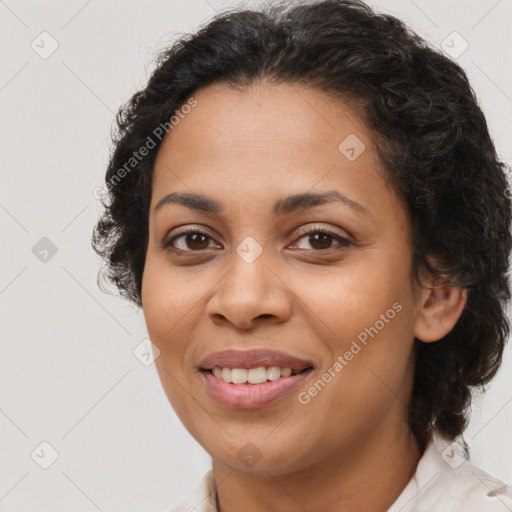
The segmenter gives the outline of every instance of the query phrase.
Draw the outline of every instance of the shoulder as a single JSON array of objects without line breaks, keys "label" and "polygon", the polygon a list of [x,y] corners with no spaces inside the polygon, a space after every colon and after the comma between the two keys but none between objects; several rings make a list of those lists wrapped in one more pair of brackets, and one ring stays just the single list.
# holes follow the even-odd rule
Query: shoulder
[{"label": "shoulder", "polygon": [[512,512],[512,486],[508,486],[503,482],[477,467],[469,460],[465,458],[461,446],[456,442],[451,443],[435,434],[418,464],[415,474],[406,488],[409,501],[410,510],[416,512]]},{"label": "shoulder", "polygon": [[445,502],[443,496],[448,499],[451,507],[449,512],[512,512],[512,487],[508,487],[505,483],[472,464],[469,460],[464,460],[458,468],[449,468],[438,474],[436,479],[437,483],[436,495],[431,501],[440,505]]}]

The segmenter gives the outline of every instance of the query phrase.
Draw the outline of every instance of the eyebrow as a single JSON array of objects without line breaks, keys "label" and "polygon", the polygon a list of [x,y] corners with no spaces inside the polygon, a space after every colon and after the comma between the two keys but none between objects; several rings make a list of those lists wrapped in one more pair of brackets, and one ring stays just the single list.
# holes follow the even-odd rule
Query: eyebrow
[{"label": "eyebrow", "polygon": [[[331,202],[338,201],[348,206],[360,214],[370,214],[369,210],[362,205],[336,190],[326,191],[327,192],[317,193],[307,192],[299,193],[277,200],[273,206],[273,213],[277,216],[283,216],[288,215],[302,209],[308,209]],[[159,200],[154,208],[153,213],[159,211],[164,205],[173,204],[179,204],[188,208],[214,214],[221,214],[223,210],[222,205],[216,201],[204,195],[198,194],[174,192],[166,195]]]}]

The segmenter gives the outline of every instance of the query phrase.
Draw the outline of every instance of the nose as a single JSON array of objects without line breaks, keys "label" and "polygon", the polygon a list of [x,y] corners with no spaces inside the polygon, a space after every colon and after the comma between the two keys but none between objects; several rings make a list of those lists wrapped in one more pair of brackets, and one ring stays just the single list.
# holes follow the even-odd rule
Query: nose
[{"label": "nose", "polygon": [[246,262],[235,253],[231,268],[220,281],[206,308],[206,313],[213,322],[218,325],[230,324],[239,329],[248,330],[253,328],[258,322],[283,323],[290,317],[291,311],[290,293],[285,283],[280,279],[277,271],[269,267],[267,261],[261,256],[251,263]]}]

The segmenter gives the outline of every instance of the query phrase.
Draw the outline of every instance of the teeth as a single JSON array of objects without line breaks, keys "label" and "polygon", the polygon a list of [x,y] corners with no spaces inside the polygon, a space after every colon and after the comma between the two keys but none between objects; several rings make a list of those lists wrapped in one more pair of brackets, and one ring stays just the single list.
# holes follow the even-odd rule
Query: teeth
[{"label": "teeth", "polygon": [[282,368],[280,373],[281,375],[281,377],[289,377],[291,375],[292,371],[290,368]]},{"label": "teeth", "polygon": [[231,379],[232,383],[237,384],[242,384],[246,382],[247,382],[248,376],[248,370],[244,369],[241,369],[235,368],[231,370]]},{"label": "teeth", "polygon": [[269,367],[267,370],[267,377],[269,381],[277,380],[281,375],[281,369],[278,367]]},{"label": "teeth", "polygon": [[267,371],[265,367],[257,367],[259,368],[250,369],[247,373],[247,381],[251,384],[259,384],[267,381]]},{"label": "teeth", "polygon": [[231,382],[231,369],[229,368],[223,368],[221,372],[221,376],[224,381],[228,383]]},{"label": "teeth", "polygon": [[247,383],[254,384],[260,384],[266,382],[267,380],[272,381],[276,380],[282,377],[288,377],[292,375],[292,368],[268,367],[259,367],[250,369],[236,368],[223,368],[215,367],[212,371],[214,376],[223,380],[228,383],[239,384],[243,384]]}]

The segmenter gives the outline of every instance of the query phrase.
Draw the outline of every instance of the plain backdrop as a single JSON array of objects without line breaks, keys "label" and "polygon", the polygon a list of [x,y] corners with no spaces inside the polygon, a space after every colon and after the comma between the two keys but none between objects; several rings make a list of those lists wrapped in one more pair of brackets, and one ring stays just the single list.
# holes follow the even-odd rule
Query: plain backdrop
[{"label": "plain backdrop", "polygon": [[[90,235],[101,208],[92,191],[103,184],[115,111],[150,77],[154,53],[183,33],[195,31],[215,13],[233,4],[216,0],[150,0],[143,2],[112,0],[72,0],[56,2],[29,0],[0,0],[1,51],[0,82],[1,185],[0,192],[0,221],[2,228],[0,263],[1,352],[0,358],[0,511],[60,512],[65,511],[166,511],[191,491],[210,464],[209,457],[182,426],[164,395],[154,365],[145,366],[133,354],[146,335],[142,313],[115,295],[104,294],[95,284],[99,261],[90,246]],[[489,127],[501,157],[510,164],[512,156],[510,128],[512,113],[512,0],[373,0],[372,6],[398,16],[437,47],[450,40],[455,52],[467,48],[457,59],[467,72],[487,116]],[[512,419],[512,350],[508,347],[502,369],[485,396],[476,399],[468,435],[474,463],[504,481],[512,483],[512,443],[509,436]]]}]

